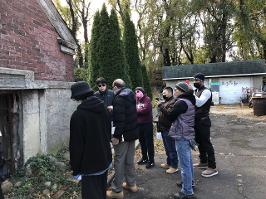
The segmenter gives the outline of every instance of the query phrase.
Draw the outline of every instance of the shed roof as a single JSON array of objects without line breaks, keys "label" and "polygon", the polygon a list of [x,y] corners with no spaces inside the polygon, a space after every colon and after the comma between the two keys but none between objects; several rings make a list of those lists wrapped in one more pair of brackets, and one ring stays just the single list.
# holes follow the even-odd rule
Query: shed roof
[{"label": "shed roof", "polygon": [[189,79],[193,77],[196,73],[201,73],[205,74],[206,77],[215,77],[238,76],[251,76],[265,74],[266,76],[266,65],[264,60],[253,60],[251,61],[226,62],[215,63],[203,64],[182,65],[172,66],[167,66],[163,67],[163,80],[185,79]]}]

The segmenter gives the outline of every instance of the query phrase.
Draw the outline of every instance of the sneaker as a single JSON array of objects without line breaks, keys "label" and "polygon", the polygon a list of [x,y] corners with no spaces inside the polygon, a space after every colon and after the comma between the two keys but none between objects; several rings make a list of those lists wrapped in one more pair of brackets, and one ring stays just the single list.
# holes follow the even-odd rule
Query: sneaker
[{"label": "sneaker", "polygon": [[164,169],[169,169],[170,166],[166,163],[162,163],[161,165],[160,163],[160,167]]},{"label": "sneaker", "polygon": [[138,162],[137,160],[137,164],[140,165],[144,165],[149,161],[147,159],[141,158]]},{"label": "sneaker", "polygon": [[123,199],[124,197],[123,191],[119,192],[115,192],[111,190],[109,190],[106,192],[106,196],[109,198]]},{"label": "sneaker", "polygon": [[177,192],[179,193],[174,194],[174,199],[195,199],[197,198],[193,195],[185,195],[185,194],[181,192]]},{"label": "sneaker", "polygon": [[193,164],[193,168],[194,167],[201,169],[207,169],[208,167],[208,163],[197,163]]},{"label": "sneaker", "polygon": [[178,172],[178,169],[176,168],[170,167],[170,168],[166,170],[167,175],[168,174],[172,174]]},{"label": "sneaker", "polygon": [[218,174],[218,170],[216,169],[208,168],[201,173],[202,176],[207,178],[210,177],[214,176]]},{"label": "sneaker", "polygon": [[152,162],[148,161],[146,165],[146,168],[149,169],[155,166],[154,162]]},{"label": "sneaker", "polygon": [[123,186],[123,188],[130,191],[134,193],[138,191],[138,188],[136,184],[135,184],[132,186],[127,185],[127,184],[125,181],[122,186]]}]

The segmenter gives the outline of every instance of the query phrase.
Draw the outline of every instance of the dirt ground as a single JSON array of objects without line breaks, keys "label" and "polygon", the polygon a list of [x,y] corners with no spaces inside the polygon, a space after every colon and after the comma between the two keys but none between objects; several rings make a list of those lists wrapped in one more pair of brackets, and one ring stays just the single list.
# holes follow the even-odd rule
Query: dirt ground
[{"label": "dirt ground", "polygon": [[[214,106],[211,110],[211,117],[212,123],[211,134],[212,140],[215,150],[217,165],[219,172],[217,176],[208,179],[201,177],[201,170],[195,169],[195,177],[196,183],[195,196],[199,199],[265,199],[266,197],[266,134],[266,116],[257,117],[253,115],[253,110],[246,107],[234,106]],[[173,194],[179,190],[175,184],[177,180],[180,180],[180,173],[170,175],[165,173],[165,171],[158,166],[166,160],[161,140],[155,140],[156,152],[156,165],[153,169],[147,170],[142,166],[136,166],[137,170],[137,182],[140,187],[140,192],[133,194],[125,191],[125,198],[134,199],[164,199],[173,198]],[[198,161],[198,154],[193,152],[194,162]],[[137,150],[136,159],[141,155]]]}]

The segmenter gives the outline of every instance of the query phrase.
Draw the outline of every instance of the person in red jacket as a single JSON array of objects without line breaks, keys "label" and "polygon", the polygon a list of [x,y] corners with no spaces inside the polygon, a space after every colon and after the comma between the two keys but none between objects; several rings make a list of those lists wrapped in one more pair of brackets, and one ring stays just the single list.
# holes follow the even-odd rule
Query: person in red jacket
[{"label": "person in red jacket", "polygon": [[146,168],[148,169],[152,167],[154,167],[154,151],[153,130],[153,126],[152,121],[153,123],[152,114],[152,107],[150,98],[147,96],[143,88],[138,86],[135,90],[136,98],[137,115],[139,130],[139,139],[141,147],[142,154],[142,158],[137,162],[140,165],[146,164]]}]

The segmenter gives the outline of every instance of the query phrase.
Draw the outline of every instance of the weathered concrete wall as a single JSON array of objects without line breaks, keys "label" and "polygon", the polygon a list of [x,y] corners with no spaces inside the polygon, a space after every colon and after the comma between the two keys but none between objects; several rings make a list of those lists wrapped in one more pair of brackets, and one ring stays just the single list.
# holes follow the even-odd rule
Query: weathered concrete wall
[{"label": "weathered concrete wall", "polygon": [[261,90],[262,88],[263,81],[263,77],[261,76],[256,76],[252,78],[253,86],[254,90],[255,89]]},{"label": "weathered concrete wall", "polygon": [[53,152],[60,148],[64,145],[68,145],[69,135],[69,128],[70,118],[73,112],[77,106],[77,102],[72,101],[70,98],[70,90],[66,88],[66,89],[59,88],[57,89],[33,90],[24,90],[22,93],[23,115],[23,143],[24,161],[26,162],[28,158],[32,157],[38,153],[42,153]]},{"label": "weathered concrete wall", "polygon": [[40,152],[41,152],[40,137],[40,130],[39,125],[40,127],[39,106],[39,95],[38,90],[33,90],[35,91],[26,91],[22,92],[23,117],[23,145],[24,157],[24,161]]},{"label": "weathered concrete wall", "polygon": [[71,93],[72,92],[68,89],[47,89],[46,92],[46,107],[47,129],[47,150],[49,151],[53,151],[61,147],[65,144],[69,145],[68,144],[69,136],[69,130],[70,118],[73,112],[76,108],[77,107],[77,103],[70,99]]},{"label": "weathered concrete wall", "polygon": [[[217,89],[218,88],[217,92],[213,93],[215,104],[219,103],[219,101],[223,104],[233,104],[240,103],[241,99],[245,93],[247,89],[251,89],[251,91],[260,90],[262,86],[263,80],[262,81],[262,76],[247,76],[245,77],[234,77],[212,78],[207,78],[205,81],[205,86],[209,88],[211,88],[211,82],[215,82],[218,83]],[[184,80],[175,80],[171,81],[166,81],[167,86],[172,86],[170,87],[174,88],[176,83],[183,81],[184,83]],[[193,82],[192,80],[192,82],[191,86]]]}]

